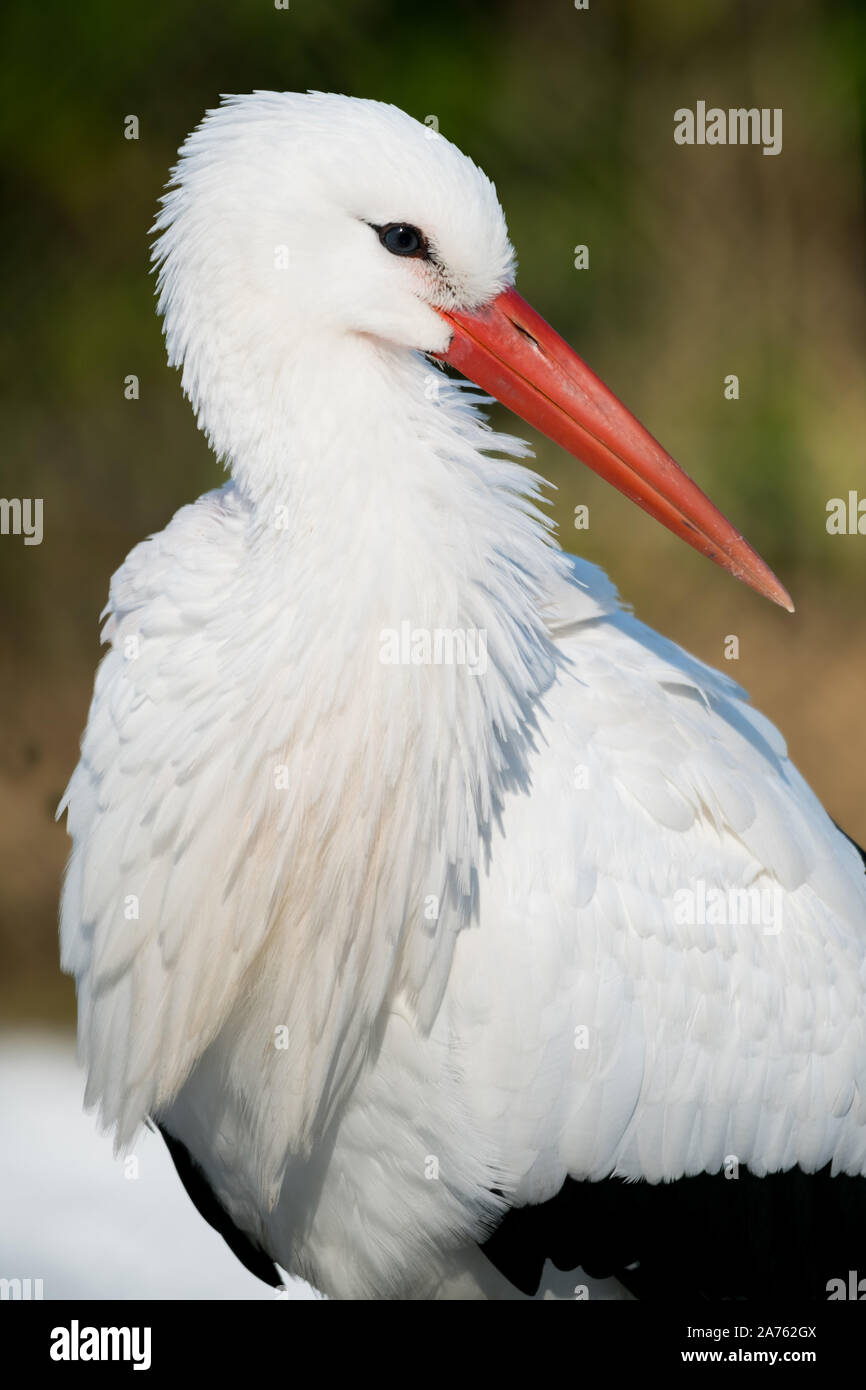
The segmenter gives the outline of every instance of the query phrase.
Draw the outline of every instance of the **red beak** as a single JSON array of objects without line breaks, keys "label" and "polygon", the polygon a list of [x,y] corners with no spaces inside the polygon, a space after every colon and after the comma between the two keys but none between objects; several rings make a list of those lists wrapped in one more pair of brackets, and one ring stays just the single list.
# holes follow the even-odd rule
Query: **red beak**
[{"label": "red beak", "polygon": [[553,329],[511,288],[478,313],[442,312],[454,332],[449,348],[440,357],[603,477],[686,542],[757,591],[793,613],[790,596],[766,564],[667,453]]}]

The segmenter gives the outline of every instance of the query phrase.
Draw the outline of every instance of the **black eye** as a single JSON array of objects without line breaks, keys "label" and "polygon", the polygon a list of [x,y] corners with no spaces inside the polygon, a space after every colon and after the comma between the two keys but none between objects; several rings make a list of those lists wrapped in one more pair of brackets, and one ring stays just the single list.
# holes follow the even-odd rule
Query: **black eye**
[{"label": "black eye", "polygon": [[421,231],[412,225],[400,223],[393,223],[376,228],[381,243],[391,253],[400,256],[422,258],[426,258],[428,254],[427,242]]}]

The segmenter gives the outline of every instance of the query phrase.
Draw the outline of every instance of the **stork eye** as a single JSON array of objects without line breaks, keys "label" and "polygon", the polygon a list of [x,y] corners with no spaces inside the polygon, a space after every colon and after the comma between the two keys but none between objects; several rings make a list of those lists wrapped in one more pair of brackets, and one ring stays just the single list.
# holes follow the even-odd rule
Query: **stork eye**
[{"label": "stork eye", "polygon": [[376,228],[381,243],[392,254],[406,257],[427,258],[428,248],[426,239],[421,231],[412,225],[400,223],[393,223]]}]

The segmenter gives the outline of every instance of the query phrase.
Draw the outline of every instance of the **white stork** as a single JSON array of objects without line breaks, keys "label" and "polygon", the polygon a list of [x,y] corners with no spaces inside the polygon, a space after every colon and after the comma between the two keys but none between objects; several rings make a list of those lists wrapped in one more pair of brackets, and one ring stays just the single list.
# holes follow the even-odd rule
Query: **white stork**
[{"label": "white stork", "polygon": [[76,977],[88,1099],[125,1147],[149,1118],[161,1128],[189,1194],[251,1270],[279,1284],[278,1264],[335,1298],[533,1297],[548,1259],[591,1290],[661,1296],[675,1270],[681,1288],[711,1296],[811,1291],[864,1262],[862,1178],[866,1170],[866,877],[861,859],[787,759],[784,741],[735,684],[637,622],[596,567],[560,552],[536,503],[541,480],[522,466],[526,444],[490,431],[466,382],[449,379],[430,358],[448,362],[604,476],[692,545],[784,607],[791,601],[762,561],[651,437],[513,289],[514,256],[493,184],[448,141],[389,105],[331,95],[259,93],[225,100],[186,141],[158,218],[155,252],[168,352],[208,439],[232,476],[135,548],[112,579],[100,667],[79,762],[64,798],[73,845],[62,905],[62,964]]}]

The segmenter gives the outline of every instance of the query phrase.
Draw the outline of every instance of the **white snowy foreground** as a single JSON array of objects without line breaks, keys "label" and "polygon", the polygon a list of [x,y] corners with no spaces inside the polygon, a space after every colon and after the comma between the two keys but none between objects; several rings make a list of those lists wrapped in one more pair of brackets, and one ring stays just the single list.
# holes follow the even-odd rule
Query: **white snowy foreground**
[{"label": "white snowy foreground", "polygon": [[[82,1112],[84,1079],[75,1062],[74,1039],[63,1033],[20,1032],[0,1034],[0,1278],[41,1279],[44,1299],[209,1299],[274,1300],[274,1292],[244,1269],[217,1234],[200,1217],[185,1194],[160,1136],[145,1131],[133,1146],[139,1176],[125,1176],[124,1161],[113,1158],[111,1140],[98,1132],[93,1117]],[[289,1280],[283,1298],[308,1299],[320,1296],[301,1281]]]}]

